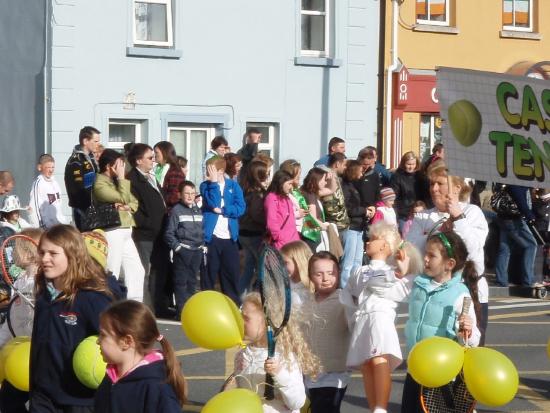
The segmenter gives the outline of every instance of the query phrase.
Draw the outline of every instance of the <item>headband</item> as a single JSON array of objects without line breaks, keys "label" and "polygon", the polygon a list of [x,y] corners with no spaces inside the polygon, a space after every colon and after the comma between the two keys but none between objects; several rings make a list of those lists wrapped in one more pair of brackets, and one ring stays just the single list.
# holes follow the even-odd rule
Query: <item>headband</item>
[{"label": "headband", "polygon": [[437,236],[441,241],[443,244],[445,248],[449,258],[454,258],[454,255],[452,247],[448,239],[444,233],[442,232],[441,232],[437,234]]}]

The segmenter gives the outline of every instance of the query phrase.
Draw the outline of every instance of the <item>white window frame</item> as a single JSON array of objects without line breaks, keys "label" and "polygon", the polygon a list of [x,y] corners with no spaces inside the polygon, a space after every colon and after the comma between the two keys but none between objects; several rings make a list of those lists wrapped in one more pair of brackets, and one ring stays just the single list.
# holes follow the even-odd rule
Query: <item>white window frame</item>
[{"label": "white window frame", "polygon": [[[518,27],[514,25],[502,25],[503,30],[511,31],[528,32],[533,32],[533,26],[534,4],[534,0],[529,0],[529,27]],[[512,0],[512,19],[515,24],[515,14],[516,0]],[[502,2],[502,12],[504,12],[504,0]]]},{"label": "white window frame", "polygon": [[140,143],[142,139],[144,120],[137,120],[114,118],[110,118],[108,121],[108,127],[109,129],[107,141],[105,147],[116,150],[120,150],[124,149],[124,145],[131,142],[130,141],[118,142],[111,142],[109,139],[110,135],[110,131],[111,125],[131,125],[135,126],[135,139],[133,143]]},{"label": "white window frame", "polygon": [[[431,150],[435,144],[436,143],[435,134],[436,125],[435,124],[437,118],[441,119],[441,115],[437,113],[432,113],[426,112],[428,113],[421,113],[420,116],[420,126],[422,123],[422,117],[427,116],[425,117],[430,116],[429,137],[430,142],[429,143],[428,154],[431,154]],[[419,152],[422,156],[422,151],[420,151],[420,145],[422,138],[422,136],[420,136],[419,143]]]},{"label": "white window frame", "polygon": [[[133,41],[134,45],[145,46],[174,47],[173,34],[173,21],[172,4],[172,0],[133,0],[132,20],[133,28]],[[162,4],[166,5],[166,16],[167,20],[166,24],[167,30],[167,42],[155,41],[137,40],[137,29],[136,25],[135,10],[136,3]]]},{"label": "white window frame", "polygon": [[[216,129],[214,125],[186,124],[179,124],[177,125],[168,126],[167,131],[166,140],[170,142],[171,140],[171,131],[186,131],[186,137],[187,141],[186,145],[186,150],[184,154],[180,153],[177,153],[178,156],[182,156],[186,158],[191,163],[191,146],[189,143],[191,136],[191,131],[197,131],[197,130],[206,132],[205,148],[205,155],[210,149],[210,144],[212,140],[216,135]],[[199,177],[194,177],[196,185],[203,181],[202,175]],[[202,164],[204,157],[197,161]],[[190,180],[190,177],[185,178]]]},{"label": "white window frame", "polygon": [[[330,51],[331,39],[331,14],[332,0],[325,0],[325,11],[323,12],[302,9],[301,1],[300,4],[300,48],[301,52],[299,53],[303,56],[318,57],[330,57],[331,49]],[[301,37],[303,32],[302,25],[302,15],[315,16],[325,16],[325,26],[324,51],[310,50],[306,50],[302,49],[302,41]]]},{"label": "white window frame", "polygon": [[[450,24],[450,14],[449,16],[450,10],[450,4],[451,0],[445,0],[445,21],[438,21],[423,19],[419,19],[417,18],[416,20],[418,24],[427,25],[445,26],[449,26]],[[431,14],[430,12],[432,0],[428,0],[428,16],[432,15]],[[415,15],[416,13],[416,8],[415,10]],[[416,2],[415,5],[416,7]]]},{"label": "white window frame", "polygon": [[278,148],[280,129],[280,124],[275,122],[266,122],[250,121],[246,123],[246,130],[253,128],[268,128],[268,136],[267,143],[258,142],[258,152],[265,151],[269,151],[271,157],[274,161],[274,165],[278,163]]}]

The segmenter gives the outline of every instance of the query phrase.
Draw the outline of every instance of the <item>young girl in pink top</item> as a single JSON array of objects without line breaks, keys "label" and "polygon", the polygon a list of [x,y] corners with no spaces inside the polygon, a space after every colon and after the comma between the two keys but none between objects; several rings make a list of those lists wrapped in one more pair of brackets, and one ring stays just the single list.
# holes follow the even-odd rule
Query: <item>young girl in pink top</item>
[{"label": "young girl in pink top", "polygon": [[295,224],[294,207],[288,195],[292,189],[293,177],[286,172],[282,171],[277,171],[274,175],[264,202],[264,207],[266,214],[266,219],[267,231],[273,246],[278,249],[289,242],[298,240],[300,239]]}]

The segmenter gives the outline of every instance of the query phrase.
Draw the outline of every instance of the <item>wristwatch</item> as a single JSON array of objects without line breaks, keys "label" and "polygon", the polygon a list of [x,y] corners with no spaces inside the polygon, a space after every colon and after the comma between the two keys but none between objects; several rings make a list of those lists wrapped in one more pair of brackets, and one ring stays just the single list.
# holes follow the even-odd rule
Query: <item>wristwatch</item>
[{"label": "wristwatch", "polygon": [[449,219],[453,222],[466,218],[465,214],[463,213],[462,213],[456,217],[452,217]]}]

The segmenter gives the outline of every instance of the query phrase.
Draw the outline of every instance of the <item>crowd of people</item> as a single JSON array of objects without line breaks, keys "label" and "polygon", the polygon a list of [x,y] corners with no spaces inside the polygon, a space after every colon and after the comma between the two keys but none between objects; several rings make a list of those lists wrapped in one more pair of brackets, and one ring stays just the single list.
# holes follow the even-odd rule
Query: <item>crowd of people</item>
[{"label": "crowd of people", "polygon": [[[17,196],[10,194],[16,184],[11,172],[0,171],[1,218],[2,236],[22,232],[40,244],[34,261],[20,264],[22,289],[35,303],[32,330],[30,396],[5,382],[0,391],[1,412],[23,412],[30,397],[30,412],[179,412],[186,397],[186,385],[171,345],[157,330],[154,317],[178,318],[187,300],[199,290],[220,289],[242,309],[247,346],[236,355],[234,386],[250,388],[262,394],[266,372],[274,376],[275,400],[263,400],[264,412],[297,412],[309,397],[311,413],[338,412],[353,370],[361,371],[370,411],[383,413],[387,410],[391,387],[391,372],[404,361],[395,323],[397,303],[409,300],[409,315],[405,329],[408,350],[424,337],[444,336],[472,346],[484,345],[488,316],[488,284],[484,274],[488,258],[485,250],[490,226],[501,231],[494,263],[498,285],[508,285],[509,246],[516,245],[522,254],[519,282],[529,287],[535,283],[534,261],[538,243],[530,228],[537,227],[544,238],[548,237],[548,194],[511,185],[494,189],[510,195],[509,211],[482,209],[483,185],[448,174],[443,146],[437,143],[430,158],[423,163],[414,152],[404,153],[397,169],[391,172],[377,161],[377,149],[368,145],[353,159],[347,158],[344,139],[331,138],[327,153],[308,170],[298,160],[288,159],[278,164],[257,149],[262,136],[258,129],[248,129],[242,149],[232,154],[224,136],[214,138],[203,162],[203,180],[194,183],[187,179],[187,159],[178,157],[172,143],[163,140],[152,147],[142,142],[126,146],[124,153],[100,148],[100,131],[88,125],[80,131],[79,140],[65,166],[64,181],[72,216],[72,226],[62,214],[61,190],[54,177],[55,159],[46,153],[38,159],[38,176],[31,188],[29,206],[23,208]],[[266,326],[256,278],[262,245],[268,244],[280,251],[291,279],[292,303],[291,319],[278,340],[276,357],[267,360]],[[80,383],[71,367],[72,352],[83,339],[97,333],[108,373],[96,393]],[[418,383],[407,374],[401,411],[421,412]],[[463,297],[469,296],[475,301],[469,312],[462,314]],[[11,336],[0,328],[1,345]]]}]

